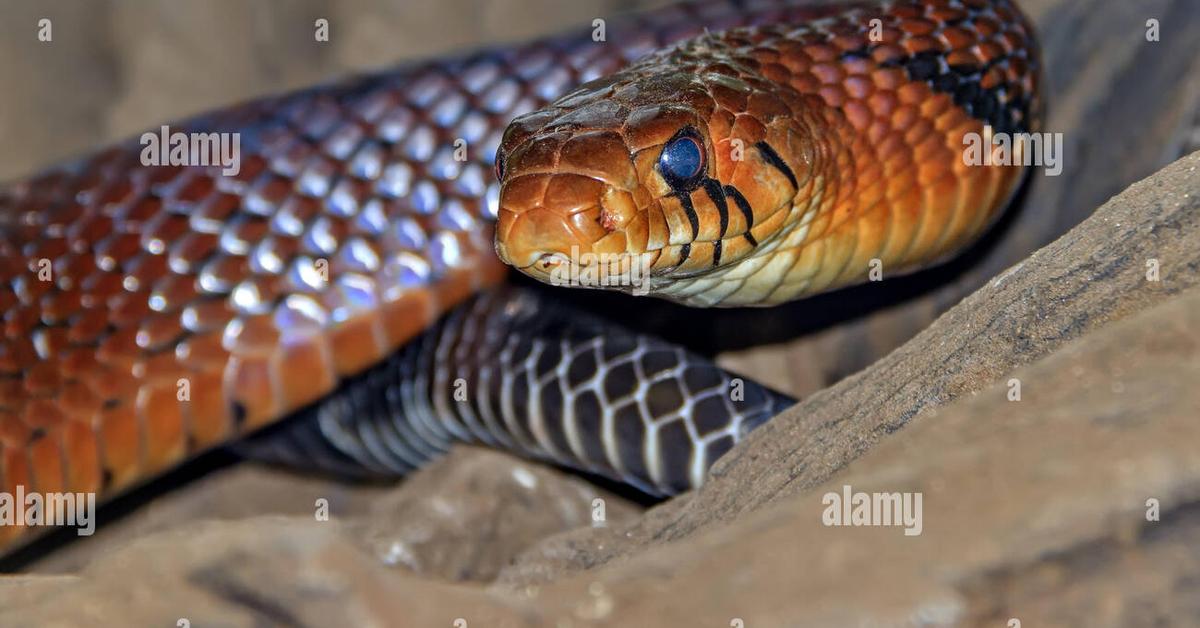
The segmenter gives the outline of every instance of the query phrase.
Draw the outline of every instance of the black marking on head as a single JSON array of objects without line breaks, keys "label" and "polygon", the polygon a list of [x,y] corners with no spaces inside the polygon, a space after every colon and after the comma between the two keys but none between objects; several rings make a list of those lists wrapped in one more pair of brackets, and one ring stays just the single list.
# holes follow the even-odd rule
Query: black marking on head
[{"label": "black marking on head", "polygon": [[241,401],[234,401],[232,404],[232,416],[234,423],[235,433],[241,433],[244,428],[248,412],[246,407]]},{"label": "black marking on head", "polygon": [[746,222],[746,231],[743,235],[752,246],[756,247],[758,244],[751,232],[754,222],[754,217],[752,208],[747,200],[733,185],[725,185],[724,190],[727,197],[732,198],[743,214]]},{"label": "black marking on head", "polygon": [[690,257],[691,245],[690,243],[682,246],[680,250],[680,258],[676,265],[676,266],[680,266]]},{"label": "black marking on head", "polygon": [[713,246],[713,260],[712,265],[715,267],[719,265],[720,259],[722,254],[723,242],[722,240],[715,240]]},{"label": "black marking on head", "polygon": [[676,195],[688,218],[692,233],[691,239],[694,241],[699,237],[699,218],[689,193],[685,192],[679,192]]},{"label": "black marking on head", "polygon": [[779,170],[787,177],[794,189],[799,190],[798,181],[796,177],[790,168],[773,148],[765,141],[761,141],[754,143],[766,161]]},{"label": "black marking on head", "polygon": [[705,191],[716,207],[718,211],[720,223],[719,226],[719,238],[723,238],[727,231],[729,219],[729,213],[727,199],[720,182],[712,178],[706,178],[703,184]]}]

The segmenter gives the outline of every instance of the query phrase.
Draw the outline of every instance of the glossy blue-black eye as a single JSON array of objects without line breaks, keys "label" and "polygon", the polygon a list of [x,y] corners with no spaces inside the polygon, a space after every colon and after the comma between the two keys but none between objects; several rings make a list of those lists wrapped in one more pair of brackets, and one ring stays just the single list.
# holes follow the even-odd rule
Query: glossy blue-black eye
[{"label": "glossy blue-black eye", "polygon": [[704,154],[702,142],[690,129],[685,129],[665,144],[659,159],[659,169],[667,183],[676,191],[688,191],[698,185],[704,173]]}]

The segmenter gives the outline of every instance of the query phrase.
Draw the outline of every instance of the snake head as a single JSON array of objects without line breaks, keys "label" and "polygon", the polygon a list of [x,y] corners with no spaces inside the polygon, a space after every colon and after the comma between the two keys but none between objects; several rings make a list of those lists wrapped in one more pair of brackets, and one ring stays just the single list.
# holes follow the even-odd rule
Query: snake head
[{"label": "snake head", "polygon": [[799,221],[798,198],[812,190],[814,166],[821,148],[806,124],[806,97],[766,80],[745,63],[701,40],[649,57],[625,70],[579,87],[545,108],[517,118],[507,127],[497,154],[497,173],[501,181],[496,247],[500,259],[532,277],[552,284],[607,288],[637,294],[647,293],[694,305],[765,303],[752,270],[768,262],[762,255],[778,244],[780,234]]}]

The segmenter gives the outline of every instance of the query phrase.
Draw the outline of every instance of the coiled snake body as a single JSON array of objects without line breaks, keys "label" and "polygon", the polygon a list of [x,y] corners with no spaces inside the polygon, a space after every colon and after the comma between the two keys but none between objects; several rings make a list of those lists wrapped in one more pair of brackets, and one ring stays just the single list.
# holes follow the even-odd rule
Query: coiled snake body
[{"label": "coiled snake body", "polygon": [[[314,465],[373,474],[402,474],[459,440],[479,441],[630,482],[651,493],[673,493],[697,484],[714,459],[791,400],[746,381],[744,396],[730,397],[732,376],[698,356],[563,308],[528,290],[505,289],[472,296],[504,280],[491,240],[503,260],[540,279],[589,252],[647,266],[651,292],[693,304],[770,304],[864,279],[874,259],[888,272],[926,265],[968,243],[998,213],[1020,179],[1021,167],[968,165],[961,159],[964,133],[1028,131],[1037,118],[1037,62],[1030,27],[1009,0],[928,0],[807,7],[783,0],[744,5],[715,0],[632,17],[608,27],[609,42],[573,35],[423,64],[231,108],[173,126],[172,131],[237,132],[243,137],[240,172],[223,177],[218,166],[146,166],[136,142],[126,143],[0,190],[0,490],[118,492],[204,450],[298,412],[284,456],[305,456]],[[531,114],[577,84],[611,74]],[[20,526],[0,528],[0,541],[15,538]]]}]

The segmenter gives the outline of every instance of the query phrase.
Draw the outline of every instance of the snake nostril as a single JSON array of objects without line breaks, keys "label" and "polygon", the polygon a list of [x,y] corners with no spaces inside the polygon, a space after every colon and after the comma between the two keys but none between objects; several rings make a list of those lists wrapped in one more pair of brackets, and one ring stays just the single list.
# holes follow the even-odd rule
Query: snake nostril
[{"label": "snake nostril", "polygon": [[519,268],[531,267],[540,268],[547,266],[543,261],[556,254],[564,260],[569,261],[568,255],[573,255],[580,245],[579,237],[562,214],[539,207],[531,207],[516,211],[502,210],[497,233],[497,250],[503,254],[502,259]]},{"label": "snake nostril", "polygon": [[619,227],[620,223],[620,217],[614,213],[605,208],[600,211],[596,219],[598,223],[606,232],[611,233]]}]

